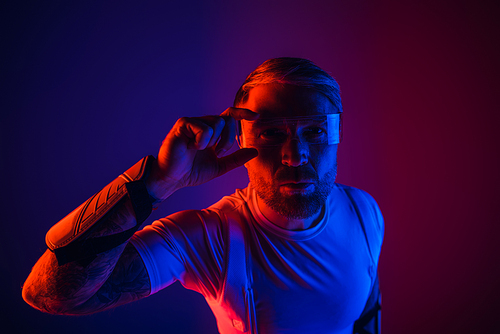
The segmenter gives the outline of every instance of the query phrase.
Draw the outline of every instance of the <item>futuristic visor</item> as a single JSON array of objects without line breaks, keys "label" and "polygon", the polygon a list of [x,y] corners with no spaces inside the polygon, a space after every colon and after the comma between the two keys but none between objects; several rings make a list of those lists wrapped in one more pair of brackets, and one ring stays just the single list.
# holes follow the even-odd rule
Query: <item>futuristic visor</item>
[{"label": "futuristic visor", "polygon": [[251,147],[258,148],[278,146],[282,145],[290,139],[300,140],[300,142],[315,145],[330,145],[339,144],[341,140],[341,113],[331,114],[315,116],[271,118],[265,118],[252,121],[243,120],[238,123],[239,127],[238,132],[238,142],[241,147]]}]

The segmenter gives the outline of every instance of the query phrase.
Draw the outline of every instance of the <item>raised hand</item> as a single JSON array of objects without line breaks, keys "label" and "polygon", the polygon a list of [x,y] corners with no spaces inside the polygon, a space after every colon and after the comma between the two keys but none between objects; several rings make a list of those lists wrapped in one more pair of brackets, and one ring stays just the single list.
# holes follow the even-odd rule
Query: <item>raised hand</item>
[{"label": "raised hand", "polygon": [[240,120],[255,120],[259,115],[247,109],[235,108],[228,108],[220,116],[184,117],[179,119],[165,138],[160,149],[157,161],[150,176],[146,182],[149,192],[158,199],[164,199],[176,190],[188,186],[200,185],[244,164],[258,155],[257,150],[250,148],[243,148],[229,155],[224,155],[234,144],[236,133],[236,122]]}]

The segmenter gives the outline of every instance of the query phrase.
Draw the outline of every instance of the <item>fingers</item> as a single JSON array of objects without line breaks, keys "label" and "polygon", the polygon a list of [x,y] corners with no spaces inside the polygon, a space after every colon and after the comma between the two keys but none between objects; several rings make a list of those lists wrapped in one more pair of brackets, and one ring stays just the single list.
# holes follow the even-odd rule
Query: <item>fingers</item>
[{"label": "fingers", "polygon": [[178,124],[177,125],[178,129],[177,133],[187,141],[188,148],[193,149],[202,150],[214,146],[219,140],[225,124],[225,120],[223,118],[215,116],[210,116],[203,118],[192,118],[184,117],[178,120]]},{"label": "fingers", "polygon": [[227,109],[220,115],[223,116],[229,116],[233,118],[238,121],[239,120],[254,120],[258,118],[259,116],[260,115],[248,109],[231,107]]},{"label": "fingers", "polygon": [[223,154],[231,148],[235,141],[236,133],[236,121],[231,117],[224,117],[225,125],[222,131],[220,140],[215,150],[218,157],[222,156]]},{"label": "fingers", "polygon": [[208,125],[213,129],[213,132],[209,142],[206,147],[211,147],[213,146],[221,140],[221,132],[222,134],[224,127],[225,129],[225,121],[223,118],[219,117],[212,116],[208,116],[201,119],[208,119],[209,121]]},{"label": "fingers", "polygon": [[220,116],[188,117],[184,117],[178,120],[178,133],[188,142],[188,148],[192,149],[203,150],[207,148],[215,147],[216,154],[220,157],[231,148],[235,141],[236,131],[236,121],[243,120],[253,120],[258,118],[259,114],[247,109],[231,107],[225,110]]},{"label": "fingers", "polygon": [[194,149],[201,150],[205,149],[209,142],[211,138],[213,133],[213,129],[204,123],[195,119],[184,117],[179,119],[180,125],[178,131],[181,137],[183,137],[186,141],[188,149]]},{"label": "fingers", "polygon": [[236,122],[242,120],[256,120],[260,115],[248,109],[238,108],[231,107],[225,110],[221,115],[225,119],[226,125],[221,135],[221,139],[218,145],[217,144],[216,152],[219,157],[231,148],[234,143],[236,139]]},{"label": "fingers", "polygon": [[252,159],[258,156],[258,151],[253,148],[243,148],[227,156],[218,159],[219,165],[219,172],[217,176],[221,176],[231,170],[241,166]]}]

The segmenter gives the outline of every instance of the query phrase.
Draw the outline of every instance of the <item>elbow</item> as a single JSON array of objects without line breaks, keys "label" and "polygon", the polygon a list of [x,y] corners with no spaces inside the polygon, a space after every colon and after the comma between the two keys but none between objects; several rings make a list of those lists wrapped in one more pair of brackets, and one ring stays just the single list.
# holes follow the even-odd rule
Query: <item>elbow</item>
[{"label": "elbow", "polygon": [[71,314],[71,310],[74,306],[69,297],[61,292],[61,280],[54,279],[55,258],[50,251],[46,251],[35,265],[23,285],[22,290],[22,297],[25,302],[32,307],[45,313],[57,315],[64,315]]},{"label": "elbow", "polygon": [[95,313],[102,309],[88,302],[98,289],[98,285],[88,283],[87,274],[77,271],[82,268],[73,268],[69,264],[62,266],[58,265],[53,253],[47,250],[45,254],[40,258],[32,269],[22,288],[22,297],[25,302],[32,307],[42,312],[57,315],[83,315]]},{"label": "elbow", "polygon": [[25,283],[22,288],[22,297],[25,302],[32,307],[38,309],[35,304],[35,295],[34,295],[29,287],[27,287],[26,283]]},{"label": "elbow", "polygon": [[75,316],[92,314],[96,312],[96,310],[90,310],[74,302],[69,301],[68,298],[60,297],[62,296],[57,297],[57,294],[47,293],[47,290],[33,285],[28,284],[28,279],[22,289],[22,297],[25,302],[32,307],[42,312],[54,315],[60,315]]},{"label": "elbow", "polygon": [[79,315],[84,314],[73,311],[73,307],[69,306],[67,303],[49,298],[33,292],[30,288],[23,287],[22,292],[22,297],[25,302],[32,307],[42,312],[54,315]]},{"label": "elbow", "polygon": [[39,280],[33,279],[33,274],[32,272],[22,287],[22,297],[25,302],[32,307],[42,312],[57,315],[67,315],[76,314],[71,310],[75,307],[69,303],[67,298],[61,298],[54,289],[51,289],[47,283]]},{"label": "elbow", "polygon": [[42,297],[40,293],[38,293],[33,285],[28,284],[28,279],[23,286],[22,291],[22,297],[25,302],[32,307],[43,312],[53,314],[58,314],[52,307],[48,307],[48,303],[46,302],[45,298]]},{"label": "elbow", "polygon": [[67,314],[61,305],[55,305],[54,300],[43,295],[35,286],[28,284],[28,280],[24,285],[22,289],[22,297],[25,302],[32,307],[42,312],[57,315]]}]

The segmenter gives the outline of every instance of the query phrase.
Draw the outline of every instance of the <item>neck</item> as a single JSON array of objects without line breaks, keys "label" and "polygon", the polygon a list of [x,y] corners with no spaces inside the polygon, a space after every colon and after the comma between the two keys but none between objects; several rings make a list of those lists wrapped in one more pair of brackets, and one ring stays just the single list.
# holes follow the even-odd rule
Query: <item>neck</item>
[{"label": "neck", "polygon": [[317,224],[321,213],[321,210],[320,210],[312,216],[307,218],[301,219],[294,219],[285,217],[275,211],[267,205],[264,202],[259,196],[256,196],[257,204],[262,214],[271,222],[277,226],[282,228],[288,230],[296,231],[305,230]]}]

